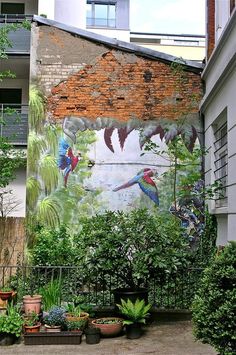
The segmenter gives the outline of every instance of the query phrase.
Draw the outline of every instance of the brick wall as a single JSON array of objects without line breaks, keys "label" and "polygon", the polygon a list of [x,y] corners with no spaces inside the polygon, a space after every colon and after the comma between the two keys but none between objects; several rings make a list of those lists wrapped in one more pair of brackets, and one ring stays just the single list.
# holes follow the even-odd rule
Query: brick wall
[{"label": "brick wall", "polygon": [[[54,119],[62,119],[69,115],[88,118],[93,120],[99,117],[104,117],[124,121],[131,119],[147,120],[152,119],[178,119],[183,112],[194,113],[198,112],[198,104],[201,94],[201,80],[200,75],[186,70],[180,84],[179,79],[171,68],[171,64],[167,64],[157,60],[152,60],[130,53],[116,49],[112,49],[107,46],[98,44],[91,41],[74,36],[58,29],[45,26],[39,26],[39,40],[37,52],[37,79],[48,97],[48,113]],[[192,97],[197,97],[198,101],[191,105]]]},{"label": "brick wall", "polygon": [[207,20],[207,30],[206,28],[207,34],[207,58],[208,60],[215,46],[215,0],[207,0],[207,6],[206,10],[207,12],[206,16]]}]

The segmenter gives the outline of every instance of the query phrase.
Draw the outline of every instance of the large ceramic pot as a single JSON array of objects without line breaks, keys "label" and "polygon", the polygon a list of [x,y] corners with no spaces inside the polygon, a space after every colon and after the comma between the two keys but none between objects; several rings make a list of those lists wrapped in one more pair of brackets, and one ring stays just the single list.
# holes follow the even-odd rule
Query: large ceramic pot
[{"label": "large ceramic pot", "polygon": [[42,295],[37,295],[29,296],[31,295],[26,295],[22,297],[24,298],[23,299],[24,311],[26,315],[31,314],[34,312],[37,314],[39,314],[41,310]]},{"label": "large ceramic pot", "polygon": [[114,300],[115,308],[116,312],[119,313],[118,307],[116,307],[116,304],[121,304],[121,299],[125,300],[126,302],[129,298],[134,304],[137,299],[140,299],[138,300],[144,299],[146,304],[148,303],[148,289],[144,288],[136,289],[136,290],[129,288],[118,288],[113,291],[114,296]]},{"label": "large ceramic pot", "polygon": [[92,321],[92,325],[95,327],[100,329],[101,333],[102,336],[107,337],[111,337],[119,335],[121,333],[123,326],[123,320],[122,318],[114,317],[106,317],[102,318],[99,318]]}]

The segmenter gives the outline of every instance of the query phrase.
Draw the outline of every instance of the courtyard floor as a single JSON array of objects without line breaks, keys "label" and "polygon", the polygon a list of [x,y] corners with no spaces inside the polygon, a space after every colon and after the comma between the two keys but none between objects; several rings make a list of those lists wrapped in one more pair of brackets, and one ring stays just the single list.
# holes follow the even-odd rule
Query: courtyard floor
[{"label": "courtyard floor", "polygon": [[195,340],[192,334],[192,325],[190,321],[179,321],[177,322],[154,323],[147,327],[144,334],[140,339],[134,340],[128,340],[125,335],[114,338],[103,338],[99,344],[93,345],[87,345],[83,337],[82,342],[80,345],[49,345],[25,346],[23,343],[14,345],[9,347],[0,347],[0,355],[70,355],[70,354],[117,355],[155,354],[162,355],[216,355],[217,353],[213,348],[208,345],[202,343]]}]

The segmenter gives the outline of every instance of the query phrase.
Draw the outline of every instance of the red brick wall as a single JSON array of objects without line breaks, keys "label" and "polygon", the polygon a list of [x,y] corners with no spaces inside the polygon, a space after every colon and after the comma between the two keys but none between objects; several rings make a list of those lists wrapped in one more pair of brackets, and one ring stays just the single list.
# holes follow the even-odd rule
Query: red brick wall
[{"label": "red brick wall", "polygon": [[61,119],[67,116],[72,115],[80,117],[85,117],[93,120],[99,117],[108,117],[122,121],[126,121],[133,118],[142,120],[166,118],[171,120],[176,119],[185,111],[192,112],[198,112],[198,102],[195,102],[194,107],[190,107],[191,100],[194,95],[200,99],[201,93],[201,82],[200,75],[190,72],[184,72],[184,77],[179,83],[178,75],[174,75],[170,65],[157,61],[147,59],[127,53],[123,53],[117,50],[109,50],[98,58],[94,65],[85,65],[84,68],[73,74],[67,80],[52,88],[52,95],[48,97],[48,110],[55,119]]},{"label": "red brick wall", "polygon": [[207,37],[207,58],[208,60],[215,46],[215,0],[207,0],[207,10],[206,8],[207,14]]}]

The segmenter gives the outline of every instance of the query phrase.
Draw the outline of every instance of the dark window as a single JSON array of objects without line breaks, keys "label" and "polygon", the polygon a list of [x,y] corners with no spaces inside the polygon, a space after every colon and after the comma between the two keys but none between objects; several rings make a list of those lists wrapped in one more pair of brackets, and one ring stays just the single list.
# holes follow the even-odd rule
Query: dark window
[{"label": "dark window", "polygon": [[23,3],[2,3],[1,6],[1,13],[4,14],[24,14],[25,12],[25,4]]},{"label": "dark window", "polygon": [[108,27],[116,27],[116,7],[115,3],[111,3],[107,2],[102,3],[94,1],[88,1],[87,4],[87,15],[86,13],[87,26]]},{"label": "dark window", "polygon": [[0,104],[21,104],[22,92],[22,90],[20,89],[0,89]]}]

